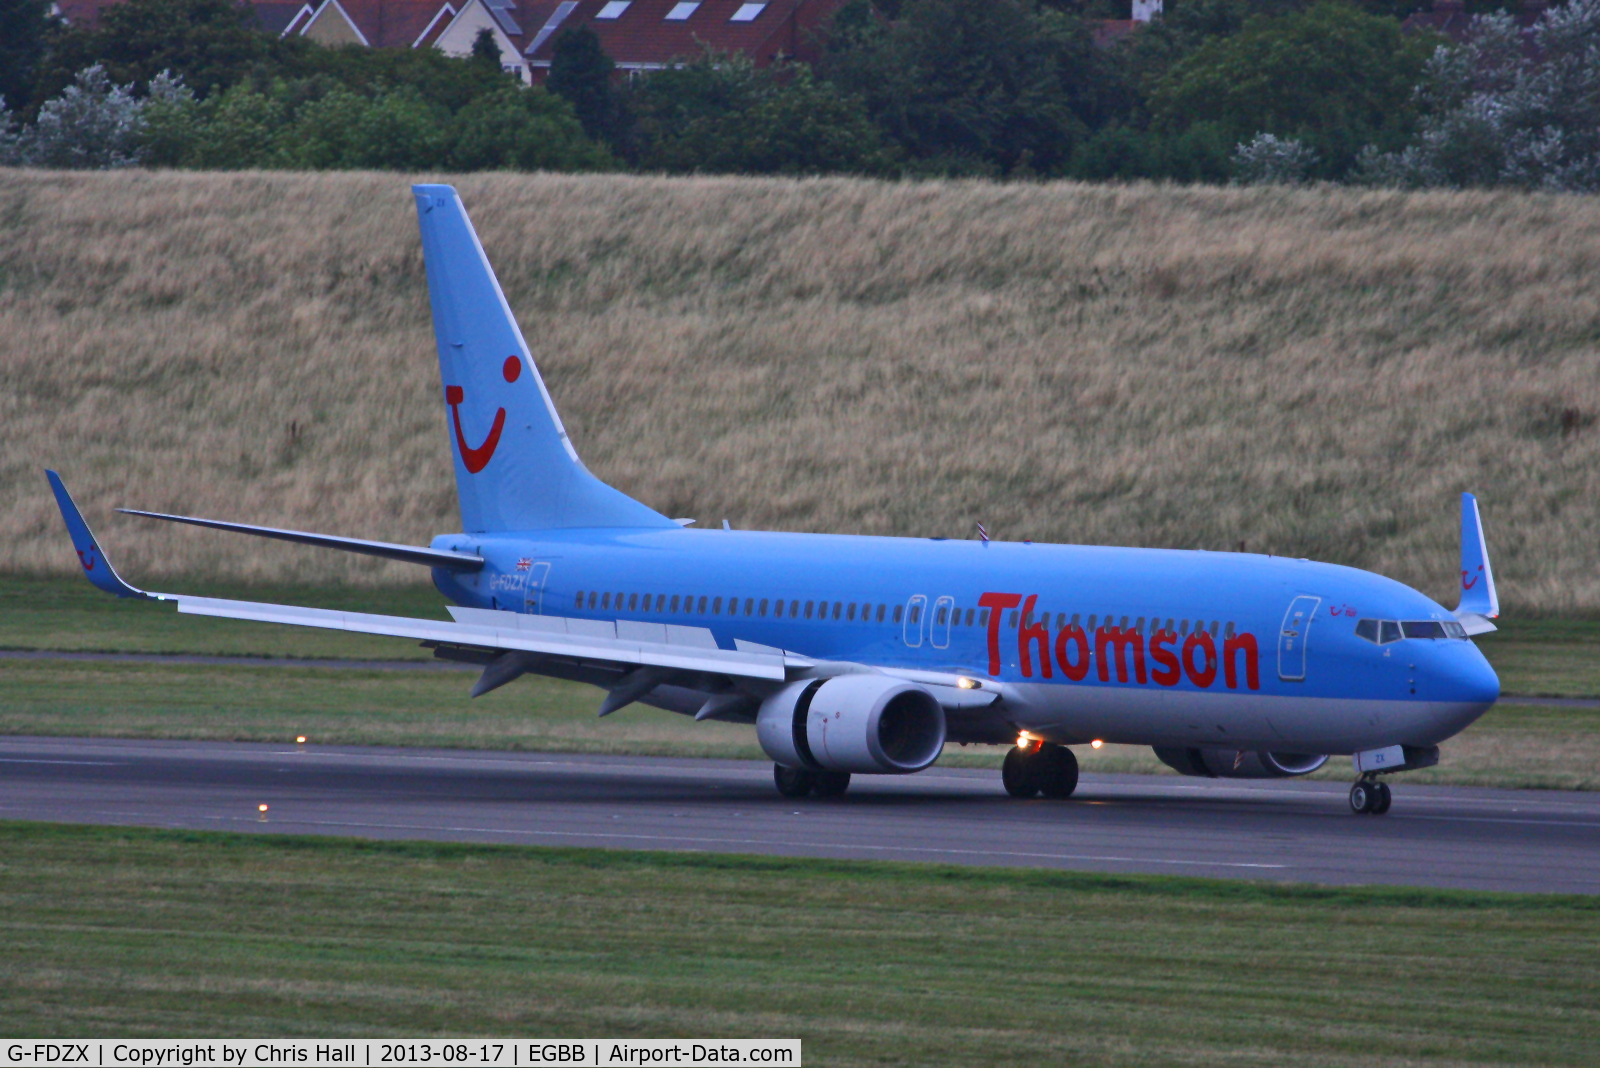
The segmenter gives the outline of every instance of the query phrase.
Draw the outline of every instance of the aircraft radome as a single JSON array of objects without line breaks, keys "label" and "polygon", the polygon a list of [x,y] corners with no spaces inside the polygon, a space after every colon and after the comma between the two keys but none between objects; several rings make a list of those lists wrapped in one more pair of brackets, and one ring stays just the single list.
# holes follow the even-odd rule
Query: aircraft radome
[{"label": "aircraft radome", "polygon": [[119,579],[55,472],[47,473],[88,579],[115,595],[176,601],[178,612],[418,639],[441,658],[483,665],[473,697],[533,673],[602,687],[602,717],[638,700],[693,717],[753,724],[784,796],[840,795],[854,774],[913,774],[933,764],[947,742],[1011,745],[1001,777],[1011,795],[1068,798],[1077,786],[1077,761],[1068,746],[1097,740],[1152,746],[1161,760],[1185,775],[1261,778],[1310,774],[1335,754],[1353,756],[1352,810],[1381,815],[1391,802],[1384,775],[1436,764],[1440,745],[1483,714],[1499,697],[1499,680],[1470,637],[1491,630],[1499,609],[1475,498],[1461,497],[1461,604],[1452,611],[1394,580],[1346,566],[1251,554],[1063,545],[693,529],[600,482],[580,463],[456,191],[445,185],[414,186],[442,378],[442,413],[453,456],[463,532],[437,536],[427,548],[139,511],[134,514],[422,564],[449,602],[454,623],[139,591]]}]

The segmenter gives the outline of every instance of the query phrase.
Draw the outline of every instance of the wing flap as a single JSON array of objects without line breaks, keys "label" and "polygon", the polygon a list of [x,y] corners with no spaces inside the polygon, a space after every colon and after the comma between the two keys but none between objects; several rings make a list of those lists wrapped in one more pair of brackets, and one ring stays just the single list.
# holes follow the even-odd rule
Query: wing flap
[{"label": "wing flap", "polygon": [[743,678],[784,681],[789,667],[805,666],[806,662],[786,663],[787,657],[763,654],[568,632],[565,624],[594,622],[470,609],[452,609],[459,621],[450,622],[181,595],[176,597],[180,614],[242,619],[556,656],[606,664],[705,672]]}]

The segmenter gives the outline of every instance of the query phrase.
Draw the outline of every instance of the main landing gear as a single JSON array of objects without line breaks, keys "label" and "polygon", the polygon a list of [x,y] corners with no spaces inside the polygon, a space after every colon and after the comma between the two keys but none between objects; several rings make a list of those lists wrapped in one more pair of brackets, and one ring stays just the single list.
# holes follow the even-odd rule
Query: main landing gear
[{"label": "main landing gear", "polygon": [[796,799],[812,796],[830,798],[842,796],[848,788],[852,776],[847,772],[816,771],[774,764],[774,777],[777,790],[783,797]]},{"label": "main landing gear", "polygon": [[1384,815],[1389,810],[1392,799],[1389,784],[1378,781],[1374,776],[1365,775],[1352,786],[1349,797],[1349,801],[1352,811],[1356,814]]},{"label": "main landing gear", "polygon": [[1009,749],[1003,765],[1002,778],[1007,793],[1016,798],[1031,798],[1040,794],[1047,798],[1063,799],[1071,796],[1077,786],[1079,770],[1075,755],[1066,747],[1039,741],[1034,741],[1025,746],[1020,745]]}]

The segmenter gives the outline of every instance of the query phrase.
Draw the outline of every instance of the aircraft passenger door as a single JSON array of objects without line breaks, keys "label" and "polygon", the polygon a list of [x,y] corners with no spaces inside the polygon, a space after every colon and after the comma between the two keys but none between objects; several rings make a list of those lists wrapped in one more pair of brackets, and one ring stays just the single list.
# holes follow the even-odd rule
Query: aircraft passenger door
[{"label": "aircraft passenger door", "polygon": [[954,598],[949,596],[940,596],[935,603],[929,626],[929,639],[932,646],[938,649],[945,649],[949,645],[952,616],[954,609]]},{"label": "aircraft passenger door", "polygon": [[543,595],[551,565],[551,562],[534,562],[528,571],[528,581],[525,590],[525,612],[529,614],[542,614]]},{"label": "aircraft passenger door", "polygon": [[1304,681],[1306,673],[1306,653],[1308,633],[1315,612],[1320,603],[1320,598],[1312,596],[1298,596],[1289,607],[1283,621],[1278,642],[1278,667],[1280,679],[1284,681]]},{"label": "aircraft passenger door", "polygon": [[923,616],[926,612],[927,598],[923,595],[919,594],[911,597],[907,603],[903,631],[905,644],[911,647],[920,647],[923,639]]}]

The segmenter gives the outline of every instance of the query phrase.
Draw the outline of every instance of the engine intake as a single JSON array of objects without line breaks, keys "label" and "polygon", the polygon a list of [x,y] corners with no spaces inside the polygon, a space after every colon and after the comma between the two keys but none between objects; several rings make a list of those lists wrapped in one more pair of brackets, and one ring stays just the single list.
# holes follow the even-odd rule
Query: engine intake
[{"label": "engine intake", "polygon": [[929,691],[910,683],[875,674],[856,674],[792,683],[763,701],[757,717],[757,737],[764,751],[777,763],[792,767],[859,773],[913,773],[932,765],[942,751],[947,731],[943,708]]},{"label": "engine intake", "polygon": [[1206,748],[1176,748],[1154,747],[1155,754],[1163,763],[1184,775],[1209,777],[1258,779],[1300,776],[1319,770],[1328,760],[1327,755],[1280,752],[1230,750]]}]

